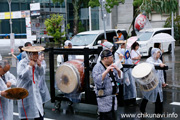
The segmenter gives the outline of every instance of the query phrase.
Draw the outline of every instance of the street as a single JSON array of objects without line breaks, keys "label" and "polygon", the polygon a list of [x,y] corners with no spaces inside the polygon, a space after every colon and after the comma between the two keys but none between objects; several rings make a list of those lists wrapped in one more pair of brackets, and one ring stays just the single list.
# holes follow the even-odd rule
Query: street
[{"label": "street", "polygon": [[[171,120],[180,118],[178,115],[180,115],[180,111],[179,107],[180,103],[180,80],[179,82],[180,74],[179,75],[180,67],[180,47],[176,45],[175,52],[175,61],[171,61],[171,54],[167,53],[164,54],[164,59],[169,68],[167,71],[167,84],[170,84],[165,88],[163,89],[164,93],[164,103],[163,101],[164,109],[164,113],[162,117],[162,120]],[[66,113],[67,114],[64,114],[62,109],[58,110],[60,111],[55,110],[54,104],[49,101],[50,102],[46,103],[44,108],[45,112],[45,120],[97,120],[98,117],[97,112],[97,106],[95,105],[81,104],[83,103],[77,104],[74,108],[75,112],[74,112],[72,107],[68,107]],[[140,120],[145,118],[148,120],[149,119],[153,120],[157,118],[157,116],[151,116],[154,112],[154,103],[148,102],[147,109],[147,113],[150,114],[143,117],[142,119],[142,115],[140,113],[139,106],[129,107],[118,107],[117,114],[117,116],[118,120],[121,118],[123,120],[129,119],[134,120]],[[48,54],[46,54],[45,59],[47,63],[47,66],[46,81],[49,88],[49,79]],[[15,100],[14,105],[14,120],[19,120],[18,116],[17,103]],[[142,95],[138,86],[137,88],[137,92],[138,90],[137,97],[137,101],[138,105],[141,101]],[[176,65],[175,66],[174,81],[172,81],[172,64]],[[16,68],[11,68],[11,72],[16,75]],[[148,58],[142,58],[141,62],[145,61]],[[56,56],[55,58],[55,67],[56,65]],[[5,57],[9,58],[9,55]],[[130,115],[131,116],[126,116],[126,115]]]}]

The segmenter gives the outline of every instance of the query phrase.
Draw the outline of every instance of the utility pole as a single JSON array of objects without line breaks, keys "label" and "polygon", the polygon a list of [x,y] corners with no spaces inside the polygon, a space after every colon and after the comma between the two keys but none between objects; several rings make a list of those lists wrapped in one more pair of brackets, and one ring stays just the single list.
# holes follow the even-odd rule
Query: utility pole
[{"label": "utility pole", "polygon": [[[11,12],[11,1],[13,0],[7,0],[9,5],[10,21],[9,20],[10,24],[10,42],[11,52],[15,53],[14,52],[15,44],[14,37],[14,33],[12,33],[12,21],[11,17],[12,19]],[[12,57],[11,61],[12,59],[12,67],[15,67],[16,66],[16,62],[14,58]]]},{"label": "utility pole", "polygon": [[[175,81],[174,74],[175,70],[174,72],[175,67],[174,66],[175,62],[174,64],[175,60],[174,50],[175,46],[175,42],[174,41],[171,43],[172,57],[172,79],[173,87],[175,85]],[[172,18],[171,16],[172,20],[172,25],[171,34],[174,39],[174,15],[172,11]]]},{"label": "utility pole", "polygon": [[104,38],[107,39],[106,34],[106,27],[105,22],[106,18],[107,14],[106,16],[106,11],[105,6],[106,0],[99,0],[99,1],[101,5],[101,13],[103,22],[104,30]]}]

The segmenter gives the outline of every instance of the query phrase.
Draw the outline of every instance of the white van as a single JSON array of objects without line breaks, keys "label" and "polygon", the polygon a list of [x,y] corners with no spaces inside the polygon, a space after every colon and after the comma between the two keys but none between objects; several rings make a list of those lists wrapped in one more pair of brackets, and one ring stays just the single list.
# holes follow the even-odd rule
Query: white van
[{"label": "white van", "polygon": [[[144,56],[150,56],[151,49],[153,48],[154,44],[152,41],[152,37],[157,34],[160,33],[166,33],[171,35],[171,28],[153,28],[151,29],[141,30],[140,33],[142,35],[140,35],[138,40],[136,41],[138,42],[140,46],[139,50],[141,55]],[[169,42],[164,42],[166,43],[162,43],[161,46],[161,47],[164,51],[165,52],[170,52],[172,48],[171,47],[171,43]]]},{"label": "white van", "polygon": [[[74,48],[86,48],[84,47],[93,48],[99,48],[97,47],[101,45],[97,44],[102,40],[104,39],[104,30],[95,30],[91,31],[87,31],[79,33],[72,38],[71,41],[73,46],[71,47]],[[121,31],[124,36],[124,38],[127,38],[127,33],[125,29],[112,29],[110,30],[106,30],[106,32],[107,40],[112,43],[113,43],[113,37],[116,36],[117,36],[117,30],[121,30]],[[59,66],[59,63],[63,62],[62,61],[58,55],[57,59],[57,63],[58,65],[56,66]],[[83,59],[83,56],[81,55],[77,55],[76,58],[79,59]],[[90,56],[90,60],[92,60],[94,61],[94,58],[96,62],[96,58],[93,57],[95,56]]]}]

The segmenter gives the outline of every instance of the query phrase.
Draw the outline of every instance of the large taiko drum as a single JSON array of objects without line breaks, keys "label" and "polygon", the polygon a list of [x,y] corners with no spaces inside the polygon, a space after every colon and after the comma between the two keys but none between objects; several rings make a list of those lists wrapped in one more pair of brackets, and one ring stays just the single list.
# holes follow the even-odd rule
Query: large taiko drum
[{"label": "large taiko drum", "polygon": [[157,78],[153,70],[153,68],[151,64],[147,63],[143,63],[139,64],[133,68],[132,72],[132,76],[136,79],[139,84],[141,90],[146,91],[150,91],[156,88],[158,84],[159,83]]},{"label": "large taiko drum", "polygon": [[55,77],[58,88],[64,93],[68,93],[67,94],[74,92],[80,92],[84,91],[85,84],[84,81],[84,64],[83,60],[75,59],[77,60],[74,60],[68,61],[60,65],[56,72],[56,73]]}]

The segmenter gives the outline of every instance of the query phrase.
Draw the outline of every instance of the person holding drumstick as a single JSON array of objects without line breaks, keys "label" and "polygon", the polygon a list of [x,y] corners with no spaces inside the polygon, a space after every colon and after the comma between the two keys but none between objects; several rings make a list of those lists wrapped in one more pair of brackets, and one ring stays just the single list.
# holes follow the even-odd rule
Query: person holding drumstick
[{"label": "person holding drumstick", "polygon": [[5,90],[10,89],[13,84],[15,87],[16,83],[16,79],[14,75],[13,75],[9,72],[10,66],[7,61],[0,60],[0,120],[13,120],[13,100],[12,100],[5,98],[5,97],[7,93],[6,94]]},{"label": "person holding drumstick", "polygon": [[24,98],[21,102],[21,100],[18,101],[18,105],[19,117],[21,120],[32,119],[39,120],[43,120],[43,116],[44,114],[42,98],[41,97],[39,87],[39,76],[43,76],[44,74],[44,69],[41,64],[40,60],[38,58],[38,52],[39,52],[45,49],[44,48],[40,46],[30,46],[26,47],[23,47],[22,49],[27,52],[27,57],[26,57],[20,61],[17,67],[17,87],[25,88],[29,93],[28,97]]},{"label": "person holding drumstick", "polygon": [[[164,81],[163,71],[161,70],[155,70],[155,72],[157,76],[157,78],[159,82],[156,88],[150,91],[144,91],[141,93],[145,96],[144,97],[141,103],[140,107],[140,111],[143,113],[145,112],[146,106],[149,100],[150,101],[155,103],[155,113],[158,114],[162,114],[163,110],[163,94],[162,87],[166,87],[166,85]],[[155,65],[159,65],[157,66],[163,67],[165,66],[159,58],[160,58],[160,49],[156,48],[153,48],[151,52],[151,57],[150,57],[145,61],[153,65],[153,66]]]},{"label": "person holding drumstick", "polygon": [[114,120],[115,118],[115,112],[117,109],[117,99],[116,95],[119,91],[119,87],[118,86],[121,81],[121,79],[120,79],[122,75],[121,70],[114,65],[113,62],[113,55],[111,51],[109,50],[104,50],[101,55],[101,61],[97,63],[93,69],[92,74],[95,86],[95,91],[97,98],[98,107],[98,111],[100,114],[100,120]]}]

